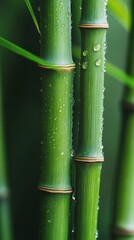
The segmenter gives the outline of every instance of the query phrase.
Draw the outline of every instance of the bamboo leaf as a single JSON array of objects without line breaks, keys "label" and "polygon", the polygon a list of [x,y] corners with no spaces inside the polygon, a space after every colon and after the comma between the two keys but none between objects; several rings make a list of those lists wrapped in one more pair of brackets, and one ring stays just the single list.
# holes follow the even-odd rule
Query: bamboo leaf
[{"label": "bamboo leaf", "polygon": [[114,17],[118,20],[121,25],[128,31],[129,31],[131,27],[131,23],[132,19],[130,18],[132,18],[128,7],[127,6],[123,1],[119,0],[109,0],[108,5],[109,9]]},{"label": "bamboo leaf", "polygon": [[109,75],[119,81],[123,83],[129,87],[134,88],[134,78],[132,76],[128,75],[123,71],[111,63],[109,62],[107,62],[106,65],[106,67],[108,75]]},{"label": "bamboo leaf", "polygon": [[55,70],[57,69],[58,71],[59,67],[54,65],[50,63],[45,61],[41,58],[32,53],[31,53],[28,51],[24,49],[9,41],[1,37],[0,38],[0,45],[5,48],[6,48],[11,51],[21,56],[26,58],[27,59],[32,61],[38,64],[39,65],[41,65],[49,68],[50,67],[52,68],[50,69],[55,69]]},{"label": "bamboo leaf", "polygon": [[30,13],[34,23],[39,34],[40,34],[40,31],[38,22],[34,12],[31,4],[29,0],[25,0],[25,2]]}]

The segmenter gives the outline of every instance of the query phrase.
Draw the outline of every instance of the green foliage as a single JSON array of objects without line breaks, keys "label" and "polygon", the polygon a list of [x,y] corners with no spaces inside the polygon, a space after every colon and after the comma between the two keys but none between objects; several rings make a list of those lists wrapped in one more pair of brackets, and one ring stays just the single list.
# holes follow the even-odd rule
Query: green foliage
[{"label": "green foliage", "polygon": [[131,76],[127,74],[122,70],[120,69],[116,66],[109,62],[107,62],[106,65],[106,67],[108,75],[123,83],[129,87],[134,89],[134,77]]},{"label": "green foliage", "polygon": [[50,66],[53,69],[58,70],[59,68],[59,67],[46,61],[35,55],[20,47],[15,44],[12,43],[5,39],[1,37],[0,38],[0,45],[5,48],[6,48],[11,51],[21,56],[26,58],[27,59],[32,61],[38,64],[39,65],[44,66],[49,68]]},{"label": "green foliage", "polygon": [[123,1],[119,0],[109,0],[108,3],[108,7],[113,16],[117,19],[122,26],[128,31],[130,30],[131,26],[132,19],[130,11],[128,6]]},{"label": "green foliage", "polygon": [[29,0],[25,0],[25,2],[30,13],[36,28],[39,34],[40,34],[40,31],[38,22],[33,9],[31,4]]}]

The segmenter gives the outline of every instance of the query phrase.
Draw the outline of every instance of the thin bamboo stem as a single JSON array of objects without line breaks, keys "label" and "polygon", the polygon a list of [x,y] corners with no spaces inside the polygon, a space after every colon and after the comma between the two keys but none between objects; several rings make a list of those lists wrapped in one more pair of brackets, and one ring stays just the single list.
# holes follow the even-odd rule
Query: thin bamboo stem
[{"label": "thin bamboo stem", "polygon": [[66,0],[58,0],[46,1],[40,0],[41,18],[41,57],[45,60],[59,67],[59,71],[55,71],[50,68],[42,68],[41,75],[42,114],[42,119],[41,162],[41,171],[39,187],[41,191],[41,216],[40,239],[59,240],[68,240],[70,197],[72,190],[70,182],[70,166],[72,143],[72,91],[72,80],[74,65],[71,52],[71,16],[70,1]]},{"label": "thin bamboo stem", "polygon": [[102,134],[103,126],[103,108],[104,86],[104,72],[105,52],[106,30],[108,28],[106,16],[106,9],[107,1],[102,0],[98,1],[90,0],[91,1],[83,0],[82,3],[82,12],[80,24],[81,36],[81,65],[80,88],[80,124],[78,142],[78,146],[75,159],[76,161],[76,203],[75,232],[75,240],[88,240],[86,239],[94,240],[97,236],[97,218],[98,212],[99,190],[101,169],[103,160]]},{"label": "thin bamboo stem", "polygon": [[6,169],[5,162],[5,144],[4,133],[4,129],[3,110],[3,90],[1,74],[0,75],[0,239],[3,240],[11,240],[12,236],[11,235],[11,226],[9,210],[9,191],[7,185]]},{"label": "thin bamboo stem", "polygon": [[[113,233],[114,235],[114,239],[119,240],[126,240],[131,239],[129,240],[134,240],[134,145],[134,90],[127,87],[124,92],[123,101],[123,119],[122,130],[121,143],[119,160],[118,167],[117,177],[116,182],[117,180],[116,186],[117,184],[115,200],[114,223]],[[134,33],[133,26],[134,28],[134,16],[131,31],[129,44],[128,65],[128,73],[133,76],[134,76]],[[132,0],[132,17],[134,12],[134,3]]]}]

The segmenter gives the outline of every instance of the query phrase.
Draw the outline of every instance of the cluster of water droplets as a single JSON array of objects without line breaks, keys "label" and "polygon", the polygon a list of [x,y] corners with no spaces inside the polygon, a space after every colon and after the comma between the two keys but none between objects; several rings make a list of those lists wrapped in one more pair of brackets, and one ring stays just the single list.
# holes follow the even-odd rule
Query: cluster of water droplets
[{"label": "cluster of water droplets", "polygon": [[104,0],[104,6],[105,16],[107,20],[107,8],[108,0]]},{"label": "cluster of water droplets", "polygon": [[[86,60],[84,61],[83,61],[82,65],[82,69],[86,70],[88,66],[88,62]],[[87,57],[88,53],[87,49],[86,51],[85,49],[82,53],[82,54],[84,58]]]},{"label": "cluster of water droplets", "polygon": [[105,41],[104,46],[104,65],[103,69],[105,73],[106,71],[106,65],[105,67],[106,61],[106,56],[105,58],[106,55],[107,45]]},{"label": "cluster of water droplets", "polygon": [[[99,52],[101,48],[101,46],[98,42],[98,44],[95,44],[93,48],[94,53],[95,52]],[[95,63],[96,66],[99,67],[101,66],[101,60],[102,59],[98,58]]]},{"label": "cluster of water droplets", "polygon": [[98,236],[98,230],[96,230],[95,237],[97,240]]},{"label": "cluster of water droplets", "polygon": [[[99,44],[95,44],[93,47],[93,51],[97,53],[98,52],[100,51],[101,47],[102,46],[98,43]],[[88,68],[88,62],[87,61],[83,61],[82,65],[82,69],[85,70]],[[102,62],[100,58],[98,58],[95,62],[95,66],[98,67],[100,67]],[[83,57],[86,57],[88,55],[88,51],[86,50],[85,49],[82,53]]]}]

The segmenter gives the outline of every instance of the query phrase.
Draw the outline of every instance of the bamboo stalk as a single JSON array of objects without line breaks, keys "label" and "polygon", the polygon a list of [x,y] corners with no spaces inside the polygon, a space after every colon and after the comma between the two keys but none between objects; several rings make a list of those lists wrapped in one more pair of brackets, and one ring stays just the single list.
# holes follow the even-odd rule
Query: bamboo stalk
[{"label": "bamboo stalk", "polygon": [[81,103],[80,108],[80,124],[78,142],[78,147],[75,158],[76,164],[76,203],[75,232],[75,240],[86,240],[88,239],[93,240],[97,238],[97,220],[98,208],[99,194],[100,176],[103,159],[102,144],[103,112],[104,78],[105,47],[106,35],[106,30],[108,27],[106,16],[106,9],[107,1],[101,0],[89,0],[91,1],[83,0],[82,3],[82,12],[80,24],[81,34],[81,65],[80,88],[80,99]]},{"label": "bamboo stalk", "polygon": [[41,214],[40,223],[40,239],[59,240],[68,240],[70,197],[72,190],[70,182],[70,166],[72,143],[72,99],[72,79],[74,64],[72,60],[71,47],[71,18],[70,1],[66,0],[60,0],[46,1],[40,0],[41,20],[41,57],[45,60],[57,66],[58,66],[58,71],[42,67],[41,76],[42,113],[42,119],[41,162],[41,171],[39,187],[38,187],[41,191],[41,209],[40,216]]},{"label": "bamboo stalk", "polygon": [[0,77],[0,239],[3,240],[11,240],[11,232],[9,208],[9,193],[7,185],[6,169],[5,162],[5,144],[4,133],[4,129],[3,110],[3,96],[2,98],[3,89],[1,75]]},{"label": "bamboo stalk", "polygon": [[[127,87],[124,92],[123,101],[123,119],[122,130],[121,143],[119,160],[118,167],[116,183],[117,186],[116,191],[115,201],[114,222],[114,230],[113,228],[114,239],[119,240],[134,240],[134,90]],[[133,18],[132,27],[130,35],[129,47],[128,62],[128,73],[133,76],[134,76],[134,33],[134,16]],[[132,0],[132,17],[134,13],[134,3]]]}]

